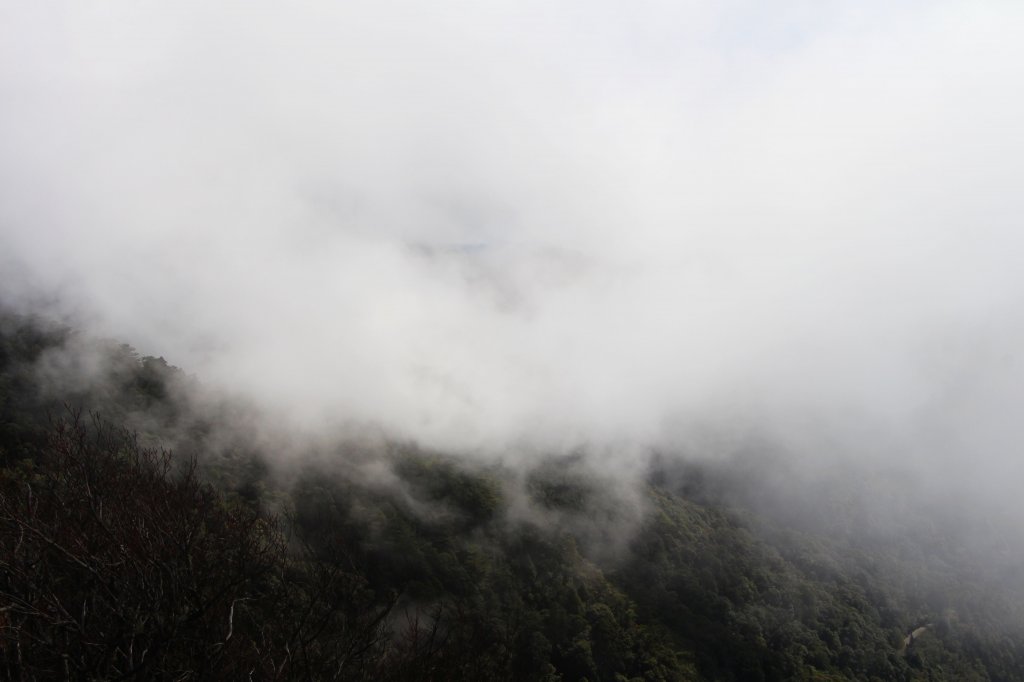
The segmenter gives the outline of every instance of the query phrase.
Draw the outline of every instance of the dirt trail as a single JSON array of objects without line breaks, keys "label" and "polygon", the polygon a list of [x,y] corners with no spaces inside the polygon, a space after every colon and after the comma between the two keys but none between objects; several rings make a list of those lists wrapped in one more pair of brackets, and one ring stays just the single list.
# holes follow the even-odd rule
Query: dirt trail
[{"label": "dirt trail", "polygon": [[905,653],[906,649],[924,632],[932,625],[930,624],[926,624],[915,629],[904,639],[903,644],[900,650],[900,653]]}]

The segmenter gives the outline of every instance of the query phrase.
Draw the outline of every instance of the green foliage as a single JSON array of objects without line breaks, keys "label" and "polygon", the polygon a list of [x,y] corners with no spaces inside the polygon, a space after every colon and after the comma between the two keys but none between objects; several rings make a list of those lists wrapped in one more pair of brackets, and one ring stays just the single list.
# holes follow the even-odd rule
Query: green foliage
[{"label": "green foliage", "polygon": [[[774,512],[757,486],[744,485],[735,472],[690,467],[681,475],[653,471],[639,523],[579,454],[546,460],[524,476],[409,446],[350,448],[342,458],[298,458],[286,474],[269,466],[275,453],[251,431],[246,410],[224,402],[194,400],[195,382],[161,358],[142,357],[127,345],[87,341],[69,329],[7,314],[0,317],[0,640],[5,657],[0,679],[103,678],[127,674],[146,661],[135,675],[187,679],[303,679],[615,681],[736,680],[1024,680],[1024,639],[1020,606],[1002,586],[1021,576],[1009,566],[990,580],[942,533],[856,534],[842,520],[860,513],[852,506],[823,521],[802,512]],[[61,425],[61,416],[91,409],[132,432]],[[176,458],[149,445],[173,443]],[[907,633],[925,624],[927,628],[905,647]]]}]

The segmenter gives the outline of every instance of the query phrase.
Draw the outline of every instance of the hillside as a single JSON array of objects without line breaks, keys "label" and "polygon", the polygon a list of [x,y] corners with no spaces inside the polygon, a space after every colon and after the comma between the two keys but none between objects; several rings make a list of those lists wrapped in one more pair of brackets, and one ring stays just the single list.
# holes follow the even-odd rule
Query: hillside
[{"label": "hillside", "polygon": [[249,407],[202,393],[201,383],[162,359],[142,356],[125,344],[95,340],[59,325],[7,312],[0,324],[0,680],[91,679],[598,680],[1024,680],[1024,628],[1018,555],[963,551],[968,531],[977,548],[999,545],[972,526],[946,527],[927,508],[902,514],[881,532],[862,519],[865,480],[822,482],[822,489],[760,488],[771,459],[754,463],[693,461],[662,452],[643,480],[626,487],[579,452],[554,454],[528,465],[429,451],[410,443],[355,438],[304,445],[274,432]]}]

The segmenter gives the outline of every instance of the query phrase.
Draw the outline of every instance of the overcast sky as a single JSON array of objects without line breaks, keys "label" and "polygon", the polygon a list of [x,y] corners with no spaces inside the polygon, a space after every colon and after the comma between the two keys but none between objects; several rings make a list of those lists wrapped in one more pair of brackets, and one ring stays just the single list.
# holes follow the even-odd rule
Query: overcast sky
[{"label": "overcast sky", "polygon": [[606,446],[728,447],[731,434],[757,431],[803,453],[935,460],[984,487],[1023,474],[1024,344],[1024,4],[1017,2],[412,2],[0,2],[0,275],[6,299],[55,296],[99,333],[114,335],[308,424],[354,419],[437,445],[472,448]]}]

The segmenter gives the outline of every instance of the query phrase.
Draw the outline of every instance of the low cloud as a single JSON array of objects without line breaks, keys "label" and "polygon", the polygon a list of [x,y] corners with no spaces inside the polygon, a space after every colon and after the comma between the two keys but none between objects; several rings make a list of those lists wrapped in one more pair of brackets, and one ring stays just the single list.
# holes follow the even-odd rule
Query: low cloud
[{"label": "low cloud", "polygon": [[885,4],[789,3],[768,13],[754,3],[696,4],[448,3],[440,7],[397,1],[365,5],[321,2],[157,5],[142,3],[3,5],[0,27],[0,260],[7,299],[58,300],[94,331],[123,338],[305,425],[369,424],[428,445],[491,452],[585,446],[629,460],[649,446],[716,453],[762,438],[800,455],[809,467],[843,461],[906,462],[977,495],[1005,494],[1022,473],[1016,449],[1024,434],[1014,408],[1024,400],[1021,233],[1024,138],[1024,50],[1018,38],[1024,10],[1012,3],[923,2],[895,10]]}]

